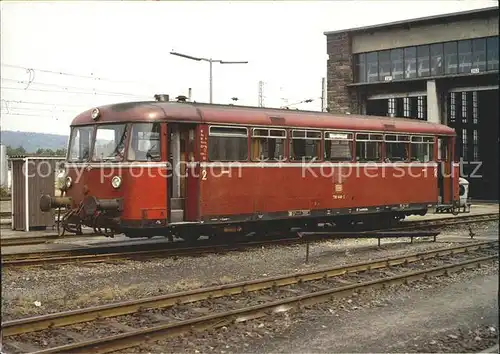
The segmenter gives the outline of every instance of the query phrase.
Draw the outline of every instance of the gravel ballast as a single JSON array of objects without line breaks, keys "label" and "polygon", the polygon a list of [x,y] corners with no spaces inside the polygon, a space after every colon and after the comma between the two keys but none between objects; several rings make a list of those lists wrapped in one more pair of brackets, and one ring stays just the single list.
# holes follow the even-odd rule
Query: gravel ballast
[{"label": "gravel ballast", "polygon": [[280,353],[372,353],[376,352],[437,353],[479,352],[495,345],[498,341],[498,262],[496,261],[477,269],[419,281],[408,285],[395,285],[383,290],[376,290],[315,305],[300,311],[291,311],[203,332],[142,345],[119,352],[132,354],[147,353]]},{"label": "gravel ballast", "polygon": [[[154,259],[147,261],[123,261],[88,264],[53,265],[41,267],[2,269],[2,321],[30,316],[62,311],[142,297],[157,295],[196,288],[295,272],[401,255],[439,248],[457,246],[452,240],[455,236],[459,242],[468,242],[468,228],[461,227],[443,232],[435,243],[418,241],[410,244],[408,239],[396,240],[382,240],[382,246],[377,248],[377,240],[335,240],[311,244],[310,248],[309,263],[305,264],[305,245],[283,246],[271,246],[240,252],[233,252],[226,254],[210,254],[199,257],[185,257],[161,259]],[[486,234],[490,235],[498,233],[498,225],[495,221],[475,228],[477,235]],[[442,237],[448,241],[439,241]]]}]

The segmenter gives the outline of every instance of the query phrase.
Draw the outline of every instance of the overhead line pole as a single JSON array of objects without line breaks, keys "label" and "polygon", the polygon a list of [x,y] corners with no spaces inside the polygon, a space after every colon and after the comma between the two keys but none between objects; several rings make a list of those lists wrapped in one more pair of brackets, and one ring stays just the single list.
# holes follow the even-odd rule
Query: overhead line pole
[{"label": "overhead line pole", "polygon": [[209,63],[209,102],[213,104],[213,63],[228,64],[248,64],[248,61],[231,61],[215,60],[211,58],[195,57],[190,55],[179,53],[171,50],[170,54],[192,60],[199,61],[204,61]]}]

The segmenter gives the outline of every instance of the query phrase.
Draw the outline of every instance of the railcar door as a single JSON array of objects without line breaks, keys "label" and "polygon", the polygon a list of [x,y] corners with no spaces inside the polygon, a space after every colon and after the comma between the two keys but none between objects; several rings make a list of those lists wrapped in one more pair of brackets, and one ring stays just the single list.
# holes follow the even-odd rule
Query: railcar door
[{"label": "railcar door", "polygon": [[458,179],[453,168],[453,160],[452,137],[438,137],[438,164],[437,179],[439,195],[438,196],[438,204],[452,205],[454,198],[454,180]]},{"label": "railcar door", "polygon": [[190,174],[188,166],[195,161],[195,131],[196,125],[172,123],[168,125],[169,149],[169,164],[171,168],[167,179],[169,195],[168,210],[170,223],[189,221],[188,213],[193,209],[193,202],[196,206],[196,198],[193,198],[191,193],[191,183],[189,183]]}]

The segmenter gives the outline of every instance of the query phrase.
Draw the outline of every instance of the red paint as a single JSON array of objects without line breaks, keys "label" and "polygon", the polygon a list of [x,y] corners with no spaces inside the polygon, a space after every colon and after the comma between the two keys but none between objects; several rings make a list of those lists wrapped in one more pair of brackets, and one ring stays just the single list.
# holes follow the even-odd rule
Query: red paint
[{"label": "red paint", "polygon": [[[230,215],[310,209],[322,209],[349,208],[396,204],[437,202],[437,180],[434,174],[434,167],[425,168],[427,174],[425,178],[409,177],[397,178],[404,168],[385,167],[385,178],[371,178],[360,173],[358,177],[355,172],[351,176],[343,178],[341,193],[335,191],[336,182],[329,167],[323,169],[325,177],[321,177],[319,167],[310,169],[319,177],[314,177],[309,171],[303,176],[301,167],[265,168],[241,168],[241,174],[238,173],[238,168],[231,168],[231,176],[225,176],[217,178],[210,178],[209,172],[207,180],[201,182],[201,216],[226,216]],[[409,169],[413,175],[424,174],[421,167],[413,167]],[[375,168],[367,174],[382,174],[382,168]],[[222,168],[213,168],[214,174],[219,175]],[[344,168],[343,174],[348,175],[348,168]]]},{"label": "red paint", "polygon": [[[73,180],[73,186],[67,191],[67,195],[73,198],[74,206],[77,206],[84,198],[83,188],[86,184],[88,188],[88,195],[94,196],[101,199],[123,198],[124,202],[124,209],[122,213],[122,219],[127,220],[142,220],[142,215],[141,209],[162,210],[166,219],[167,197],[166,190],[167,184],[165,178],[161,177],[167,175],[166,167],[162,168],[155,167],[147,169],[143,167],[143,175],[139,177],[141,169],[136,167],[106,168],[94,168],[82,172],[80,180],[77,179],[78,173],[82,166],[77,168],[67,167],[68,174]],[[122,177],[122,184],[118,189],[114,189],[111,184],[111,179],[116,175]],[[149,219],[155,219],[154,215],[158,215],[158,212],[148,212]]]}]

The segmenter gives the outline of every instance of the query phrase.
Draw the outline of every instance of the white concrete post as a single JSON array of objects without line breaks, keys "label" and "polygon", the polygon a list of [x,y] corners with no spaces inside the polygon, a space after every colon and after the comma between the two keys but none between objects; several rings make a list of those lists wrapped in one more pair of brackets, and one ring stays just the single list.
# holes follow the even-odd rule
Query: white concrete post
[{"label": "white concrete post", "polygon": [[439,95],[437,89],[435,80],[428,80],[427,83],[427,121],[440,124],[442,123],[441,116],[440,104],[439,99]]}]

